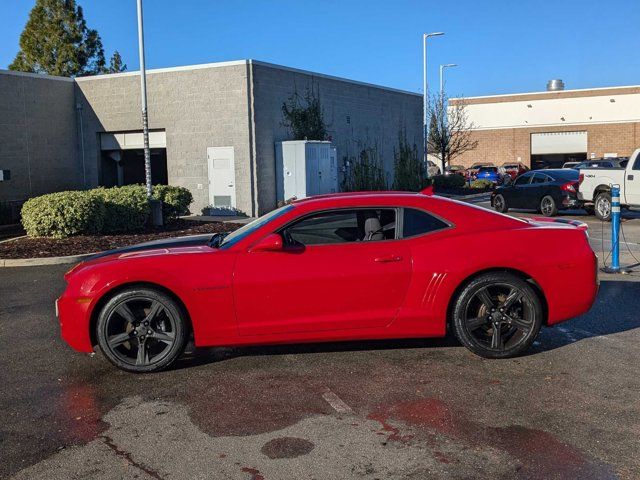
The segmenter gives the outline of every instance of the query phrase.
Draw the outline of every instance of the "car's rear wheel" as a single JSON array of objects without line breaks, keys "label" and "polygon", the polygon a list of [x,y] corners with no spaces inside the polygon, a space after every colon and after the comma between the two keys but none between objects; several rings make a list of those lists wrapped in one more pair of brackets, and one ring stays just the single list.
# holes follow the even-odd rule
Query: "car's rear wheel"
[{"label": "car's rear wheel", "polygon": [[466,285],[455,300],[453,311],[453,326],[456,337],[464,346],[477,355],[487,358],[508,358],[519,354],[528,348],[538,335],[543,321],[543,311],[540,299],[531,285],[514,274],[503,272],[482,274]]},{"label": "car's rear wheel", "polygon": [[546,195],[541,199],[540,204],[540,210],[543,215],[547,217],[551,217],[556,215],[558,211],[556,203],[552,196]]},{"label": "car's rear wheel", "polygon": [[180,356],[185,347],[187,339],[187,324],[184,313],[174,300],[164,293],[148,288],[133,288],[121,292],[109,299],[99,313],[96,329],[96,334],[99,346],[108,360],[116,366],[124,370],[137,373],[158,371],[167,367]]},{"label": "car's rear wheel", "polygon": [[611,218],[611,207],[612,201],[611,196],[609,192],[602,192],[597,195],[594,204],[594,210],[595,216],[599,219],[603,221],[609,221]]},{"label": "car's rear wheel", "polygon": [[504,213],[508,212],[509,208],[507,203],[506,200],[502,194],[497,194],[494,198],[494,209],[500,213]]}]

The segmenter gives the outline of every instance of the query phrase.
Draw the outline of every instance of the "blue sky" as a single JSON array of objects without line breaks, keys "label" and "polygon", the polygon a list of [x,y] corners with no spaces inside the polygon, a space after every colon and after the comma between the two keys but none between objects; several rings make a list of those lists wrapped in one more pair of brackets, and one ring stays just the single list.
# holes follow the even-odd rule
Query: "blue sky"
[{"label": "blue sky", "polygon": [[[459,0],[448,2],[397,0],[321,0],[224,1],[212,0],[145,0],[145,19],[148,68],[154,68],[250,58],[413,91],[422,91],[422,59],[421,36],[424,31],[444,31],[447,35],[432,40],[429,50],[429,79],[431,91],[437,89],[439,63],[459,63],[459,67],[447,71],[446,82],[448,94],[470,96],[543,90],[549,78],[563,78],[568,89],[640,84],[640,4],[639,0],[577,1],[520,0],[506,1]],[[99,29],[107,54],[116,49],[121,52],[130,70],[138,69],[135,0],[77,0],[83,6],[89,27]],[[19,36],[34,0],[0,0],[0,68],[6,68],[17,52]]]}]

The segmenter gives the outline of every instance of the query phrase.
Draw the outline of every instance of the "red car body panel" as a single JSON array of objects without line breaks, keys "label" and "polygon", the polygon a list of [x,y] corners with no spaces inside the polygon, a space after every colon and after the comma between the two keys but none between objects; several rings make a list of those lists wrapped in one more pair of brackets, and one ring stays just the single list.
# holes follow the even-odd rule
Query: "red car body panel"
[{"label": "red car body panel", "polygon": [[[451,301],[457,289],[472,276],[486,270],[503,269],[516,271],[531,279],[544,296],[547,324],[551,325],[586,312],[591,307],[597,292],[597,261],[583,230],[574,226],[541,222],[527,222],[463,203],[434,196],[393,192],[371,192],[314,197],[296,202],[291,210],[263,225],[229,248],[217,249],[206,245],[148,250],[121,254],[116,253],[79,264],[66,275],[68,286],[58,303],[62,337],[76,350],[90,352],[94,347],[93,323],[105,295],[125,285],[149,284],[171,292],[183,305],[188,314],[197,346],[225,346],[372,339],[445,336]],[[385,206],[423,209],[447,221],[449,228],[407,239],[310,246],[279,251],[251,251],[257,242],[293,220],[313,212],[336,208]],[[469,255],[451,254],[463,251]]]}]

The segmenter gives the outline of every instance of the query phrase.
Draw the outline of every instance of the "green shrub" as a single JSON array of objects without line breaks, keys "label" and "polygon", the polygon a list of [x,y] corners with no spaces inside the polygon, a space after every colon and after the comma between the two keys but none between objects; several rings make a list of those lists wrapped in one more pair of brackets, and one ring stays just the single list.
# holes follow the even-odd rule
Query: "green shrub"
[{"label": "green shrub", "polygon": [[495,185],[491,181],[483,179],[477,179],[479,180],[475,180],[470,184],[470,188],[477,189],[482,189],[491,188]]},{"label": "green shrub", "polygon": [[67,191],[43,195],[30,199],[23,205],[21,213],[23,226],[29,237],[45,237],[62,238],[73,235],[99,233],[102,229],[105,211],[104,200],[98,196],[90,195],[83,191]]},{"label": "green shrub", "polygon": [[86,192],[90,195],[102,198],[106,208],[105,212],[103,233],[126,232],[140,230],[145,227],[149,214],[149,205],[147,200],[145,187],[141,185],[128,185],[128,186],[105,188],[100,187]]},{"label": "green shrub", "polygon": [[434,187],[439,188],[457,188],[464,187],[465,183],[465,179],[460,175],[455,174],[453,175],[437,175],[433,177],[433,183]]},{"label": "green shrub", "polygon": [[162,201],[163,219],[165,223],[169,223],[173,221],[178,217],[189,213],[189,206],[193,201],[193,197],[191,193],[187,188],[183,187],[163,185],[157,185],[153,187],[153,198]]}]

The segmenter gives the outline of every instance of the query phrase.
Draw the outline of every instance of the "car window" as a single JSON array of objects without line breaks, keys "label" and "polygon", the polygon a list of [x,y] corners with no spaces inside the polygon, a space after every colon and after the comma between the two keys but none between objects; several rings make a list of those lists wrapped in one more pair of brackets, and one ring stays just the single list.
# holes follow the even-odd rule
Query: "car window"
[{"label": "car window", "polygon": [[262,226],[280,216],[295,208],[293,205],[289,204],[272,211],[263,216],[262,216],[225,236],[224,240],[220,243],[219,248],[224,249],[230,247],[244,238]]},{"label": "car window", "polygon": [[539,173],[535,173],[531,182],[533,184],[538,184],[545,183],[548,181],[548,177],[545,175]]},{"label": "car window", "polygon": [[525,174],[518,177],[515,182],[515,185],[524,185],[528,184],[532,176],[533,175],[527,174]]},{"label": "car window", "polygon": [[395,209],[341,209],[313,214],[287,227],[281,232],[287,245],[301,245],[308,246],[312,245],[335,244],[365,241],[375,241],[395,239],[395,219],[396,213]]},{"label": "car window", "polygon": [[424,211],[410,208],[405,208],[403,214],[402,238],[408,238],[447,228],[449,225],[443,221]]}]

